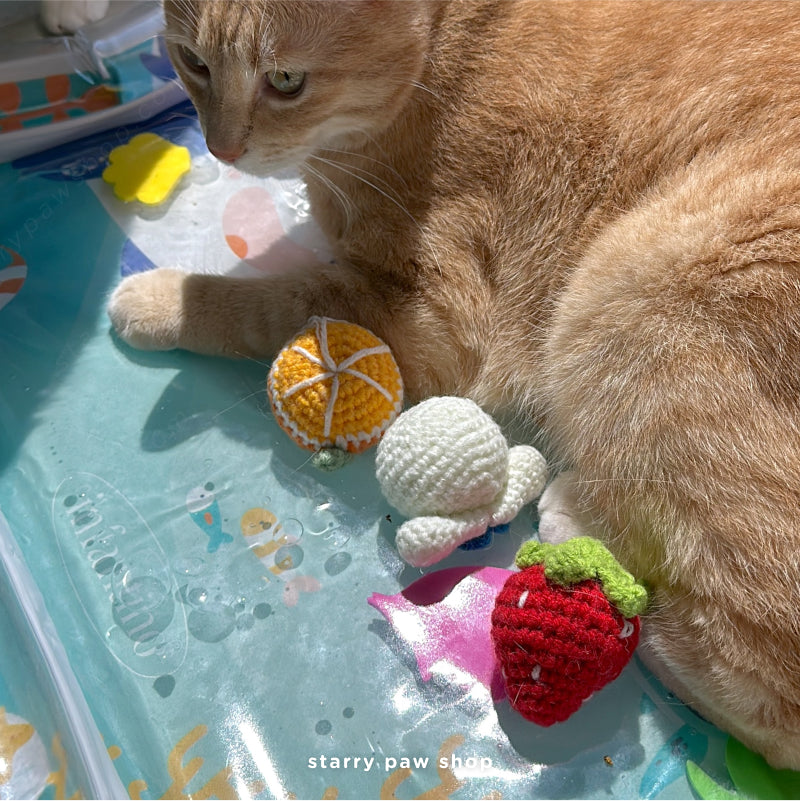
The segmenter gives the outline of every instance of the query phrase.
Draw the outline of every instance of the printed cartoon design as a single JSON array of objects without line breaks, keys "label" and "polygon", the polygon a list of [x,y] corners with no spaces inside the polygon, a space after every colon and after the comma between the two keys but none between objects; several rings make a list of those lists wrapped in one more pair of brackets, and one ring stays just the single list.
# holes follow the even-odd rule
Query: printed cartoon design
[{"label": "printed cartoon design", "polygon": [[0,245],[0,310],[9,303],[21,289],[27,276],[27,266],[23,258],[18,253]]},{"label": "printed cartoon design", "polygon": [[276,562],[275,557],[276,552],[283,548],[295,543],[295,539],[282,532],[282,528],[275,515],[266,508],[256,507],[245,512],[240,521],[241,531],[246,540],[251,551],[267,565],[269,571],[276,576],[295,566],[291,558],[284,554],[284,558]]},{"label": "printed cartoon design", "polygon": [[229,200],[221,217],[226,244],[236,256],[262,272],[282,272],[295,267],[302,267],[319,261],[311,249],[297,243],[287,236],[270,193],[259,185],[238,190]]},{"label": "printed cartoon design", "polygon": [[[100,178],[106,166],[111,142],[108,132],[102,132],[15,160],[12,165],[22,176],[31,175],[54,181],[81,182]],[[123,131],[131,136],[142,131],[154,132],[174,143],[187,146],[193,159],[208,153],[196,119],[196,113],[190,101],[186,100],[146,120],[127,126]]]},{"label": "printed cartoon design", "polygon": [[55,123],[115,106],[119,103],[119,93],[115,89],[100,83],[101,77],[96,74],[63,74],[50,76],[40,79],[0,84],[0,134],[49,123]]},{"label": "printed cartoon design", "polygon": [[288,607],[295,607],[299,601],[301,593],[310,593],[319,591],[322,588],[320,583],[314,576],[299,575],[288,581],[284,588],[283,593],[283,602]]},{"label": "printed cartoon design", "polygon": [[[304,560],[304,552],[299,543],[303,533],[303,525],[298,521],[288,518],[282,525],[272,512],[262,507],[253,507],[243,514],[240,523],[242,534],[246,539],[251,550],[262,562],[270,573],[284,582],[282,598],[285,605],[289,607],[297,606],[301,593],[317,592],[322,588],[320,582],[313,576],[299,574],[297,569]],[[269,581],[269,576],[264,576],[265,580]]]},{"label": "printed cartoon design", "polygon": [[202,487],[193,488],[187,495],[186,502],[187,509],[191,518],[209,538],[207,550],[210,554],[217,551],[222,544],[233,542],[233,537],[222,530],[222,520],[219,506],[213,491],[214,487],[213,483],[209,482]]},{"label": "printed cartoon design", "polygon": [[0,798],[38,798],[47,784],[50,772],[45,747],[33,726],[22,718],[6,711],[5,707],[0,707]]}]

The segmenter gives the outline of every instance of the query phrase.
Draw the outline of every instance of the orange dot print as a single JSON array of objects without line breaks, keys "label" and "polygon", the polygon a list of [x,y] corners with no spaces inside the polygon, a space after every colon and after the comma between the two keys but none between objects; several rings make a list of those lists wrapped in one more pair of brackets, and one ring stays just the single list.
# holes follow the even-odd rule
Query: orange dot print
[{"label": "orange dot print", "polygon": [[248,247],[247,243],[243,237],[229,233],[225,238],[228,245],[234,254],[240,259],[245,259],[248,253]]},{"label": "orange dot print", "polygon": [[11,113],[17,110],[21,103],[21,93],[18,85],[14,83],[2,83],[0,86],[0,111],[7,113]]},{"label": "orange dot print", "polygon": [[68,98],[70,89],[70,83],[68,75],[56,75],[54,76],[48,76],[45,80],[45,91],[48,101],[52,103],[63,102]]}]

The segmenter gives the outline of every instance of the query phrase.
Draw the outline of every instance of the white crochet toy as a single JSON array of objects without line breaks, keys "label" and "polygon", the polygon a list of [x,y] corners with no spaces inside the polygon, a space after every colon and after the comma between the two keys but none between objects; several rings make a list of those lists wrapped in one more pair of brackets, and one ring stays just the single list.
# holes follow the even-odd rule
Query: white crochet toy
[{"label": "white crochet toy", "polygon": [[541,454],[531,446],[509,446],[498,424],[476,404],[468,399],[452,397],[436,397],[425,401],[401,414],[388,429],[378,447],[376,458],[377,477],[386,499],[408,519],[397,530],[396,545],[401,557],[413,566],[428,566],[444,558],[460,545],[486,532],[488,528],[509,523],[523,507],[541,493],[547,480],[546,464]]}]

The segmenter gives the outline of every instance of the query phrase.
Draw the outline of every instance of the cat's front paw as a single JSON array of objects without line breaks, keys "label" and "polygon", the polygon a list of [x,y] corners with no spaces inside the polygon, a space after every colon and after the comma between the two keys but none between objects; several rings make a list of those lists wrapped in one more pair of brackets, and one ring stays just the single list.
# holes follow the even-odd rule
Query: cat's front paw
[{"label": "cat's front paw", "polygon": [[169,350],[179,346],[181,328],[183,323],[182,290],[186,274],[178,269],[160,268],[126,277],[111,296],[108,307],[108,314],[118,336],[129,345],[142,350]]}]

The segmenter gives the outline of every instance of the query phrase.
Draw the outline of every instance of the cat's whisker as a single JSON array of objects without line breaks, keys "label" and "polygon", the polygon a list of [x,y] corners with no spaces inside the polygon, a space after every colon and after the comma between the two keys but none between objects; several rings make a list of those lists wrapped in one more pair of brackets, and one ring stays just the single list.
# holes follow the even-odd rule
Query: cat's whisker
[{"label": "cat's whisker", "polygon": [[196,28],[199,22],[199,13],[197,8],[188,0],[176,0],[176,4],[181,15],[191,26]]},{"label": "cat's whisker", "polygon": [[175,112],[171,115],[171,119],[175,120],[182,119],[191,120],[195,120],[196,118],[190,114],[187,114],[178,112]]},{"label": "cat's whisker", "polygon": [[631,477],[627,476],[622,478],[616,478],[608,477],[600,479],[581,479],[579,483],[582,485],[597,485],[619,483],[632,483],[649,484],[667,486],[673,483],[665,479],[661,479],[649,477]]},{"label": "cat's whisker", "polygon": [[338,149],[326,147],[325,152],[356,157],[376,164],[388,170],[400,180],[404,187],[408,188],[408,185],[401,173],[398,171],[388,163],[364,154],[342,149]]},{"label": "cat's whisker", "polygon": [[[422,226],[399,200],[386,192],[374,183],[355,172],[350,168],[338,162],[312,154],[308,157],[314,159],[333,168],[338,169],[345,173],[369,186],[396,206],[415,225],[424,241],[430,250],[433,261],[439,273],[442,274],[442,270],[436,252]],[[370,177],[375,178],[372,174]]]},{"label": "cat's whisker", "polygon": [[440,99],[440,96],[435,92],[421,82],[417,81],[411,81],[410,83],[411,85],[428,93],[437,99]]},{"label": "cat's whisker", "polygon": [[[331,159],[327,159],[321,156],[313,155],[317,160],[330,166],[347,171],[354,177],[360,177],[356,173],[365,175],[373,181],[383,187],[385,192],[385,196],[400,205],[400,196],[388,182],[374,173],[364,168]],[[379,191],[381,191],[379,186],[375,186],[365,180],[366,183]],[[326,149],[326,152],[334,152]]]},{"label": "cat's whisker", "polygon": [[269,370],[272,366],[271,363],[266,362],[259,360],[252,356],[248,354],[243,353],[237,350],[233,350],[233,355],[255,363],[261,365]]},{"label": "cat's whisker", "polygon": [[419,81],[413,80],[405,82],[397,81],[396,83],[400,85],[409,85],[415,88],[427,93],[438,100],[442,100],[440,96],[426,85]]},{"label": "cat's whisker", "polygon": [[353,133],[357,133],[364,137],[367,141],[371,143],[375,149],[381,153],[388,161],[391,161],[393,157],[380,143],[376,137],[366,127],[356,127]]},{"label": "cat's whisker", "polygon": [[262,389],[261,390],[257,390],[250,393],[241,398],[226,408],[219,411],[210,418],[211,422],[215,421],[219,417],[235,408],[255,396],[263,394],[266,391]]},{"label": "cat's whisker", "polygon": [[312,452],[296,469],[292,471],[293,475],[300,472],[304,468],[310,463],[311,463],[315,456],[316,456],[316,452]]},{"label": "cat's whisker", "polygon": [[333,181],[311,165],[305,164],[309,174],[314,177],[327,187],[332,194],[337,200],[341,206],[345,217],[345,225],[348,229],[352,223],[356,209],[355,205],[348,195]]},{"label": "cat's whisker", "polygon": [[162,34],[162,37],[165,42],[181,46],[188,46],[192,43],[190,37],[183,33],[176,33],[167,31]]},{"label": "cat's whisker", "polygon": [[355,206],[345,192],[330,179],[311,165],[306,162],[304,167],[308,174],[318,180],[331,191],[332,195],[338,200],[342,207],[343,212],[345,216],[345,225],[348,229],[352,222]]}]

